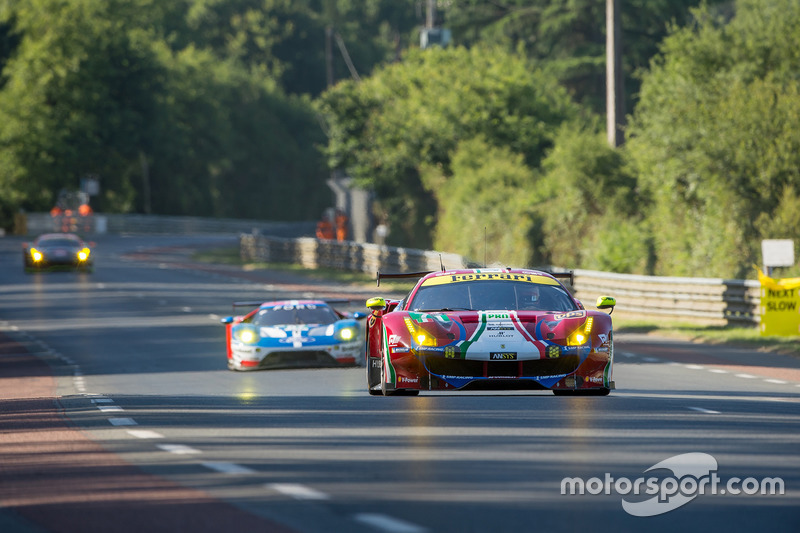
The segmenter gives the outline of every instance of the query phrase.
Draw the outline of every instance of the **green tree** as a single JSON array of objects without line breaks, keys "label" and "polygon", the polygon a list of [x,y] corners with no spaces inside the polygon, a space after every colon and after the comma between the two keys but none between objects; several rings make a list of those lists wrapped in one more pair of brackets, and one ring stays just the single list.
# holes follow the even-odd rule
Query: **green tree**
[{"label": "green tree", "polygon": [[435,196],[439,210],[434,237],[434,247],[460,254],[479,264],[498,264],[521,267],[531,266],[537,260],[534,256],[537,242],[539,218],[535,210],[541,200],[537,198],[535,173],[527,166],[522,155],[511,152],[508,148],[495,146],[480,137],[460,141],[453,153],[450,165],[452,176],[443,175],[441,166],[423,166],[421,173],[424,186]]},{"label": "green tree", "polygon": [[527,63],[520,55],[493,48],[475,47],[469,50],[462,48],[412,50],[401,62],[382,68],[360,83],[351,82],[341,83],[320,97],[319,108],[327,120],[329,143],[327,150],[330,167],[344,169],[361,184],[374,189],[389,214],[394,244],[430,246],[437,210],[434,198],[421,184],[420,171],[423,165],[441,167],[441,175],[452,176],[451,158],[461,141],[481,136],[491,145],[505,148],[522,156],[531,169],[537,168],[559,125],[577,116],[578,110],[555,80]]},{"label": "green tree", "polygon": [[185,43],[203,43],[221,58],[236,59],[253,68],[269,73],[287,93],[317,96],[328,87],[326,47],[330,47],[331,66],[334,81],[352,78],[345,57],[349,58],[359,76],[368,76],[375,66],[396,59],[400,49],[408,48],[414,28],[419,25],[415,0],[220,0],[212,2],[193,1],[180,37]]},{"label": "green tree", "polygon": [[0,93],[0,161],[0,173],[4,189],[10,189],[32,209],[49,209],[58,190],[63,187],[76,188],[80,177],[86,174],[104,175],[104,188],[115,193],[115,198],[106,198],[109,208],[124,208],[131,200],[131,188],[124,175],[142,140],[148,121],[155,113],[154,95],[162,71],[148,47],[148,35],[125,32],[122,22],[136,16],[137,10],[128,2],[79,0],[68,5],[50,0],[39,0],[19,6],[14,12],[15,29],[24,37],[2,73],[8,81]]},{"label": "green tree", "polygon": [[186,21],[197,2],[154,2],[150,0],[32,0],[5,8],[2,15],[22,39],[4,68],[5,85],[0,95],[0,190],[28,209],[50,209],[60,188],[77,188],[80,178],[88,174],[100,175],[102,196],[92,201],[97,210],[284,219],[313,219],[331,200],[325,185],[324,161],[315,146],[324,140],[309,99],[286,97],[268,69],[246,62],[236,54],[219,55],[214,47],[191,41]]},{"label": "green tree", "polygon": [[[605,45],[606,39],[605,16],[606,0],[510,0],[503,2],[483,0],[461,0],[451,4],[443,12],[445,25],[452,29],[455,43],[469,46],[479,43],[487,45],[501,45],[513,50],[522,45],[527,56],[558,77],[577,101],[600,114],[605,113]],[[691,21],[690,9],[700,4],[702,0],[626,0],[620,2],[623,64],[628,111],[632,111],[639,88],[638,71],[647,67],[650,58],[657,53],[659,43],[666,37],[670,23],[681,27]],[[730,0],[706,0],[707,4],[727,4]]]},{"label": "green tree", "polygon": [[655,235],[656,271],[663,274],[738,277],[752,274],[751,264],[758,263],[759,243],[767,226],[765,218],[773,218],[782,204],[787,186],[800,191],[800,136],[797,128],[800,118],[800,83],[795,75],[800,69],[800,4],[791,0],[739,0],[735,16],[728,22],[703,11],[697,11],[698,26],[678,30],[663,43],[662,52],[643,81],[641,99],[630,128],[627,149],[638,171],[641,185],[654,200],[648,216]]},{"label": "green tree", "polygon": [[623,153],[610,147],[596,124],[585,125],[567,124],[559,132],[552,149],[543,163],[544,175],[539,184],[539,193],[546,201],[539,210],[543,223],[543,251],[551,264],[620,272],[644,272],[649,268],[650,254],[649,235],[638,214],[645,200],[636,193],[636,180],[628,168]]}]

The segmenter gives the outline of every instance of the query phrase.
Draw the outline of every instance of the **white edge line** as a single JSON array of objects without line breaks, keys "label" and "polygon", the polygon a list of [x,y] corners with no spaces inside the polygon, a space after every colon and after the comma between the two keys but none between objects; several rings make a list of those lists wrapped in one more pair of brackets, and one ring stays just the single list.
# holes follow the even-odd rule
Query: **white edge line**
[{"label": "white edge line", "polygon": [[353,516],[355,520],[372,526],[391,533],[421,533],[427,530],[420,526],[401,520],[385,515],[373,513],[360,513]]},{"label": "white edge line", "polygon": [[198,454],[202,453],[201,451],[190,447],[185,445],[175,444],[160,444],[156,447],[167,452],[179,455],[192,454]]},{"label": "white edge line", "polygon": [[699,407],[693,407],[691,406],[687,408],[701,413],[708,414],[722,414],[718,411],[712,410]]},{"label": "white edge line", "polygon": [[118,426],[129,426],[138,425],[134,419],[130,418],[109,418],[108,420],[111,425]]},{"label": "white edge line", "polygon": [[226,474],[256,474],[255,470],[234,463],[226,462],[205,462],[200,463],[205,467],[218,472]]},{"label": "white edge line", "polygon": [[276,491],[282,494],[290,496],[297,499],[306,500],[326,500],[330,498],[327,494],[305,486],[300,484],[277,483],[267,484],[267,487]]},{"label": "white edge line", "polygon": [[150,430],[128,430],[127,433],[134,437],[141,439],[158,439],[165,438],[163,434]]}]

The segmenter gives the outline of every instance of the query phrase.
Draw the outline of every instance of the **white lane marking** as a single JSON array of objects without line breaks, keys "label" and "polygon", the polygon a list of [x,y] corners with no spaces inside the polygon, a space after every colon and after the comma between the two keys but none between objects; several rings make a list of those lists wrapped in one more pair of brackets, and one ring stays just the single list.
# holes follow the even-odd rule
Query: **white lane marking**
[{"label": "white lane marking", "polygon": [[127,433],[134,437],[141,439],[158,439],[165,438],[163,434],[150,430],[128,430]]},{"label": "white lane marking", "polygon": [[620,352],[620,355],[630,358],[635,356],[635,354],[627,352]]},{"label": "white lane marking", "polygon": [[742,374],[737,374],[734,376],[741,378],[751,379],[756,378],[756,376],[748,374],[740,373]]},{"label": "white lane marking", "polygon": [[112,425],[117,426],[126,426],[139,425],[131,418],[109,418],[108,420]]},{"label": "white lane marking", "polygon": [[118,406],[109,406],[97,405],[97,407],[100,411],[105,412],[120,412],[124,411],[124,409]]},{"label": "white lane marking", "polygon": [[276,483],[272,484],[268,484],[267,487],[276,491],[282,494],[290,496],[296,499],[307,500],[325,500],[330,499],[328,495],[324,493],[300,484]]},{"label": "white lane marking", "polygon": [[427,530],[420,526],[385,515],[373,513],[361,513],[354,515],[355,520],[372,526],[387,532],[396,533],[421,533]]},{"label": "white lane marking", "polygon": [[212,470],[227,474],[256,474],[255,470],[236,464],[228,462],[203,462],[202,465]]},{"label": "white lane marking", "polygon": [[710,372],[720,374],[727,374],[728,372],[728,371],[720,369],[709,369]]},{"label": "white lane marking", "polygon": [[683,366],[688,369],[699,370],[705,369],[705,367],[700,365],[690,364],[688,364]]},{"label": "white lane marking", "polygon": [[92,399],[91,402],[96,404],[99,403],[112,403],[113,401],[112,399],[108,398],[94,398],[96,399]]},{"label": "white lane marking", "polygon": [[645,357],[644,356],[643,361],[653,363],[661,361],[661,359],[660,358],[652,357]]},{"label": "white lane marking", "polygon": [[776,384],[787,384],[788,382],[783,380],[775,379],[765,379],[765,382]]},{"label": "white lane marking", "polygon": [[687,408],[691,410],[692,410],[706,414],[720,414],[720,412],[718,411],[703,408],[699,407],[691,407],[691,406]]},{"label": "white lane marking", "polygon": [[192,454],[200,454],[201,451],[190,447],[185,445],[175,444],[160,444],[156,446],[162,450],[171,453],[179,455]]}]

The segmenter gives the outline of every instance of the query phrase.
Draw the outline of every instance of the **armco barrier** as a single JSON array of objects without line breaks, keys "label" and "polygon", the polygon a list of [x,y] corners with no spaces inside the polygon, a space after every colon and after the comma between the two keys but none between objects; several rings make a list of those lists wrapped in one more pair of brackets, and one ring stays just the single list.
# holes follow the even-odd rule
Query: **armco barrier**
[{"label": "armco barrier", "polygon": [[[589,308],[601,294],[614,296],[617,300],[616,312],[627,316],[660,317],[697,322],[707,324],[752,326],[759,322],[760,286],[759,281],[645,276],[609,273],[575,269],[572,290]],[[309,269],[321,266],[373,274],[377,272],[406,272],[436,270],[443,264],[447,268],[463,268],[469,264],[464,258],[456,254],[347,242],[340,242],[307,238],[291,239],[243,233],[240,237],[240,249],[243,260],[249,261],[299,264]]]},{"label": "armco barrier", "polygon": [[724,325],[733,324],[745,326],[756,325],[760,320],[760,283],[755,280],[730,280],[711,278],[689,278],[648,276],[620,274],[582,270],[574,270],[575,292],[577,297],[588,304],[594,302],[599,295],[607,294],[617,298],[619,311],[628,315],[671,317],[676,320],[686,319],[703,323]]}]

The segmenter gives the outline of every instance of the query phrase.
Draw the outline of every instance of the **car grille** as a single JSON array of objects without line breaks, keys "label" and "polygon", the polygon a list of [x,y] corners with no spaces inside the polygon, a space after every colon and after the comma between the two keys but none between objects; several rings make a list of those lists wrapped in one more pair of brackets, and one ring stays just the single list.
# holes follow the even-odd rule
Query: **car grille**
[{"label": "car grille", "polygon": [[430,373],[438,375],[458,377],[519,378],[529,377],[552,376],[573,373],[579,365],[581,359],[576,355],[569,355],[556,358],[522,361],[482,361],[458,359],[452,359],[436,356],[429,356],[425,358],[425,366]]}]

